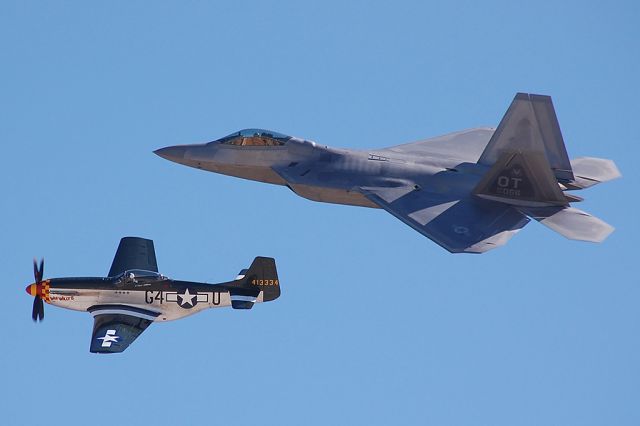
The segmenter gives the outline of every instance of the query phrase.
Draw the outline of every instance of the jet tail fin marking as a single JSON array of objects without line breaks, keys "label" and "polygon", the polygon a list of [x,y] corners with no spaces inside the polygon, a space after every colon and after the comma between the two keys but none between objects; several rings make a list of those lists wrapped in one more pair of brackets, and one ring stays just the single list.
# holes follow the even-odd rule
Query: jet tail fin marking
[{"label": "jet tail fin marking", "polygon": [[562,206],[568,204],[568,200],[561,190],[544,153],[535,151],[527,152],[504,152],[486,174],[474,190],[474,195],[486,199],[519,206],[539,207],[544,206]]}]

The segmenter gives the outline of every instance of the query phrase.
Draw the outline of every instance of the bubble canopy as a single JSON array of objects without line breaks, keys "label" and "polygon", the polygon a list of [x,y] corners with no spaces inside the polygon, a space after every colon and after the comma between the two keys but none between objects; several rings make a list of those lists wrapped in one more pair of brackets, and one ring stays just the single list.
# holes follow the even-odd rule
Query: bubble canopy
[{"label": "bubble canopy", "polygon": [[129,283],[147,282],[160,281],[168,279],[167,277],[157,272],[145,270],[137,269],[130,269],[132,270],[127,270],[117,276],[117,281],[123,280],[124,282]]},{"label": "bubble canopy", "polygon": [[238,131],[215,141],[210,143],[240,146],[282,146],[292,137],[276,132],[263,129],[250,128]]}]

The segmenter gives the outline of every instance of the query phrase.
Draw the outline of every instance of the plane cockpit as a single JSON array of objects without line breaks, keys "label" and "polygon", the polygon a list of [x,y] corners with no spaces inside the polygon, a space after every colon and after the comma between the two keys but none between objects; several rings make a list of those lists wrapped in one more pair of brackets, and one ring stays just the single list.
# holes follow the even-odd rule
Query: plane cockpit
[{"label": "plane cockpit", "polygon": [[272,147],[283,146],[291,137],[283,134],[263,129],[244,129],[217,140],[211,143],[218,143],[227,145],[240,146],[265,147]]},{"label": "plane cockpit", "polygon": [[151,283],[153,282],[166,280],[169,278],[157,272],[152,271],[137,269],[133,269],[131,270],[127,270],[117,276],[115,281],[117,285],[130,284],[134,284]]}]

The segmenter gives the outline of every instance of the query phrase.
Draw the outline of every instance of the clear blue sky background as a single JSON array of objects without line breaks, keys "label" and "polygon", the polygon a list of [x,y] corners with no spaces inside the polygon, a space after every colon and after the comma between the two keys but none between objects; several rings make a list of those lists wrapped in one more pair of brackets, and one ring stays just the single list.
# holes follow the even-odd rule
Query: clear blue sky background
[{"label": "clear blue sky background", "polygon": [[[326,424],[409,425],[640,425],[640,291],[638,279],[638,112],[640,61],[640,9],[637,2],[512,2],[271,2],[33,2],[4,0],[0,5],[0,172],[2,180],[0,263],[3,284],[0,311],[0,424],[215,424],[322,425]],[[381,210],[313,203],[278,187],[207,173],[169,163],[151,153],[161,146],[208,141],[245,127],[264,127],[331,145],[360,148],[389,146],[478,125],[496,125],[518,90],[552,95],[570,156],[596,156],[615,159],[625,177],[584,192],[583,208],[617,227],[616,232],[601,245],[570,241],[532,222],[505,247],[481,256],[451,255]],[[30,317],[32,300],[23,290],[32,280],[31,259],[45,256],[47,277],[106,274],[120,238],[128,234],[154,238],[161,272],[178,278],[214,281],[230,279],[258,254],[277,257],[283,293],[281,299],[249,311],[211,310],[177,322],[153,325],[123,355],[97,356],[88,352],[92,321],[90,315],[46,306],[46,321],[35,326]]]}]

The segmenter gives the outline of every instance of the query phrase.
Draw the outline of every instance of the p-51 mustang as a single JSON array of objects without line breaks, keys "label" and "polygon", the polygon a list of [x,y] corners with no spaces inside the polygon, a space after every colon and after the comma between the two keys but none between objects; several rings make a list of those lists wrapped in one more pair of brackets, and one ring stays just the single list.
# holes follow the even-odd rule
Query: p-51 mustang
[{"label": "p-51 mustang", "polygon": [[474,128],[399,146],[363,151],[335,148],[261,129],[246,129],[206,144],[179,145],[156,150],[156,154],[171,161],[212,172],[286,186],[300,196],[316,201],[383,209],[451,252],[482,253],[503,245],[533,218],[567,238],[595,242],[603,241],[613,230],[607,223],[569,205],[583,200],[571,192],[619,177],[619,172],[612,160],[585,157],[569,160],[551,98],[547,96],[518,93],[497,128]]},{"label": "p-51 mustang", "polygon": [[274,258],[256,257],[250,267],[241,271],[233,281],[216,284],[173,280],[158,273],[153,241],[135,237],[126,237],[121,240],[107,278],[96,277],[82,278],[59,278],[43,279],[44,262],[34,263],[35,282],[26,287],[27,293],[35,297],[32,316],[34,321],[44,319],[44,301],[50,304],[73,310],[90,312],[95,317],[90,349],[94,353],[114,353],[124,351],[151,323],[179,319],[206,309],[230,306],[235,309],[251,309],[255,303],[273,301],[281,295]]}]

